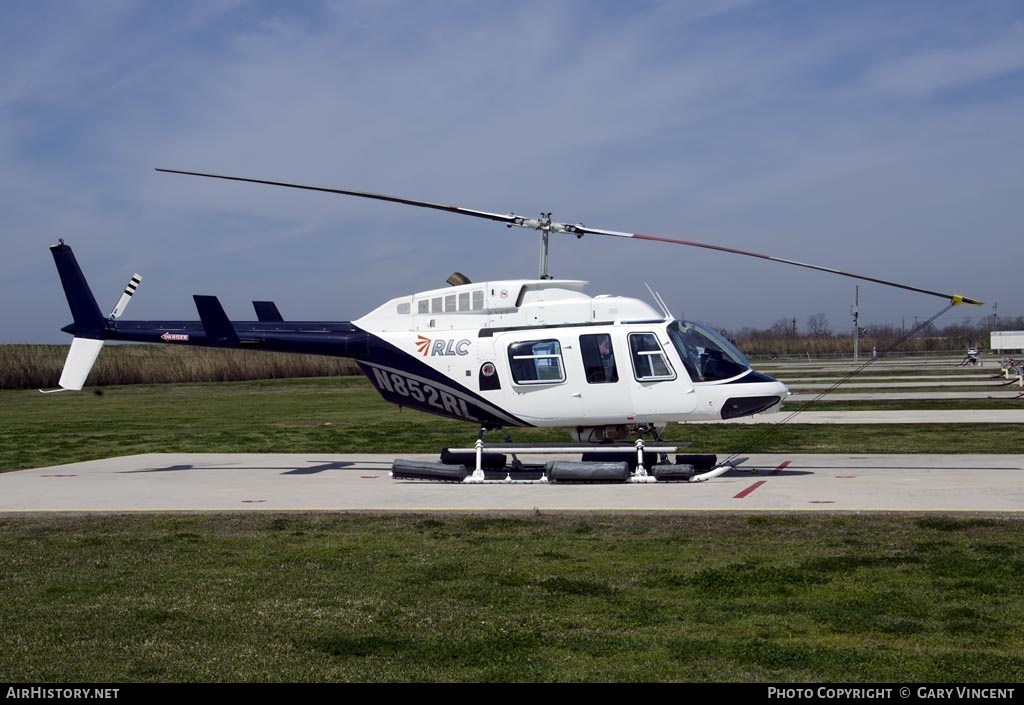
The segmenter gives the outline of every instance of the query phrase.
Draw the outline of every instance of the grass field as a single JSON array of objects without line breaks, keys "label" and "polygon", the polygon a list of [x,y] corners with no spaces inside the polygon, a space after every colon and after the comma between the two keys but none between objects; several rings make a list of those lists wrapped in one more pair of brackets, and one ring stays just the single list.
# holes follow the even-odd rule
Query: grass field
[{"label": "grass field", "polygon": [[[383,401],[363,377],[333,377],[207,384],[107,386],[100,394],[87,392],[43,395],[35,391],[0,391],[0,469],[9,470],[139,453],[162,452],[365,452],[426,453],[451,445],[471,445],[477,432],[473,425],[398,408]],[[721,454],[758,452],[957,453],[1017,453],[1020,448],[1020,427],[1008,424],[916,424],[879,426],[799,424],[799,417],[779,428],[723,424],[670,425],[667,439],[693,442],[688,450]],[[565,441],[569,437],[566,429],[527,429],[514,431],[516,441]]]},{"label": "grass field", "polygon": [[445,516],[283,515],[253,514],[218,515],[42,516],[0,520],[0,679],[10,682],[271,681],[629,681],[1015,683],[1024,671],[1024,582],[1024,523],[1020,517],[618,515]]},{"label": "grass field", "polygon": [[[531,515],[527,516],[284,514],[52,515],[0,517],[0,679],[10,682],[359,681],[622,681],[1015,683],[1024,671],[1024,582],[1024,516],[831,515],[816,514]],[[396,408],[382,401],[363,377],[329,377],[211,384],[137,385],[45,396],[33,391],[0,391],[0,467],[4,470],[148,452],[430,452],[475,438],[473,426]],[[765,436],[765,427],[738,425],[671,425],[669,439],[693,441],[694,452],[1020,453],[1019,425],[814,425],[791,422]],[[565,440],[564,429],[516,431],[516,440]],[[984,408],[972,402],[939,402],[939,408]],[[878,403],[850,402],[839,408],[880,408]],[[930,402],[908,402],[896,408],[933,408]]]}]

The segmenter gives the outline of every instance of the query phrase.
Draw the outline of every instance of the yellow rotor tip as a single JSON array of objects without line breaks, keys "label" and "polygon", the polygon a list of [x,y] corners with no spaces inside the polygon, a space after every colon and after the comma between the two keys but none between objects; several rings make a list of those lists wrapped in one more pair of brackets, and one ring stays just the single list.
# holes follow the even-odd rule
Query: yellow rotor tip
[{"label": "yellow rotor tip", "polygon": [[964,303],[978,306],[983,305],[984,302],[966,297],[958,294],[951,297],[951,302],[953,306],[959,305]]}]

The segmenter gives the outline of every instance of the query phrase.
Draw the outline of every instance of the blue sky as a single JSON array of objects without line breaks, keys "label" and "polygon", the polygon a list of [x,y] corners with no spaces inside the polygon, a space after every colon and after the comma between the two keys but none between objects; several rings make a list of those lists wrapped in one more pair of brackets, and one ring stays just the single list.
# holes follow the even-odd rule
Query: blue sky
[{"label": "blue sky", "polygon": [[[1024,313],[1021,280],[1024,198],[1024,3],[1009,2],[771,2],[427,1],[248,2],[16,1],[0,2],[0,301],[0,342],[63,342],[59,328],[71,320],[47,247],[62,237],[73,247],[103,309],[111,308],[133,271],[145,276],[127,318],[195,318],[191,294],[217,294],[233,318],[252,319],[251,299],[274,299],[286,318],[348,320],[397,295],[441,286],[454,269],[477,281],[537,275],[535,235],[474,219],[391,204],[156,173],[158,166],[378,192],[496,212],[553,212],[555,220],[725,245],[985,299],[987,307],[951,311],[940,323],[991,315]],[[552,247],[552,272],[559,277],[590,280],[592,292],[647,297],[644,282],[659,290],[674,312],[730,329],[825,313],[834,330],[848,328],[854,281],[758,260],[676,246],[587,236],[557,238]],[[944,305],[939,299],[861,284],[862,324],[893,323],[931,316]]]}]

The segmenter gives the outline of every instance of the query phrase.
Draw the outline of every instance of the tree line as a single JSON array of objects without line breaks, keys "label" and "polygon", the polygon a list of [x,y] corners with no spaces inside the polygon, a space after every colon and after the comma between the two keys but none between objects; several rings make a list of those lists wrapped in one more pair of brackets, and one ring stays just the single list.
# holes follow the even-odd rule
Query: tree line
[{"label": "tree line", "polygon": [[[990,340],[989,333],[994,330],[1024,330],[1024,316],[1008,317],[988,316],[976,322],[966,321],[938,326],[934,323],[908,323],[904,325],[872,324],[861,326],[859,338],[859,353],[865,355],[888,353],[937,352],[965,353],[968,348],[988,349]],[[813,355],[852,355],[854,348],[854,331],[833,332],[825,313],[817,313],[810,316],[800,325],[795,317],[780,318],[770,327],[763,329],[749,327],[719,330],[748,356]]]}]

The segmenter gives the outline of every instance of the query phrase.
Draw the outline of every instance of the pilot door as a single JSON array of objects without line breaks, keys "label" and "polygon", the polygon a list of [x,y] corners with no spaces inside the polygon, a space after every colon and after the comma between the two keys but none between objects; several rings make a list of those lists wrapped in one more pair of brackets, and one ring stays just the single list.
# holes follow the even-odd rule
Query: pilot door
[{"label": "pilot door", "polygon": [[680,415],[692,412],[696,409],[697,401],[693,386],[681,365],[679,371],[655,331],[637,331],[625,333],[623,341],[626,355],[621,375],[626,375],[637,422],[679,419]]}]

